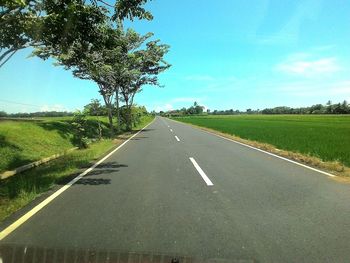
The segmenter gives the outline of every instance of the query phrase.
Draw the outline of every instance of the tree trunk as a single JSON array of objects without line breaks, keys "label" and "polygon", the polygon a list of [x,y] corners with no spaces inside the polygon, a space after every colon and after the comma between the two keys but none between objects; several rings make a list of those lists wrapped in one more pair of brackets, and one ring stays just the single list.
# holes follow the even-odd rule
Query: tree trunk
[{"label": "tree trunk", "polygon": [[115,136],[114,135],[113,120],[113,115],[111,107],[111,105],[109,105],[107,106],[108,112],[108,116],[110,128],[111,137]]},{"label": "tree trunk", "polygon": [[119,88],[116,88],[116,98],[115,96],[116,102],[117,118],[117,132],[120,132],[121,128],[120,110],[119,107]]},{"label": "tree trunk", "polygon": [[107,108],[108,113],[108,117],[110,129],[110,136],[112,137],[114,136],[113,119],[113,115],[111,101],[112,100],[111,96],[107,96],[109,95],[102,94],[105,104]]},{"label": "tree trunk", "polygon": [[126,108],[126,129],[127,131],[131,131],[132,130],[131,121],[131,113],[130,115],[131,111],[130,109],[129,98],[125,96],[124,95],[124,99]]},{"label": "tree trunk", "polygon": [[126,102],[126,127],[127,131],[131,131],[132,130],[131,115],[131,105]]},{"label": "tree trunk", "polygon": [[132,110],[133,102],[135,94],[136,93],[133,93],[130,100],[129,109],[128,111],[130,116],[130,126],[132,130],[132,125],[136,126],[135,125],[135,124],[132,117]]},{"label": "tree trunk", "polygon": [[99,139],[100,141],[102,138],[102,129],[101,124],[99,118],[98,121],[98,131],[99,135],[98,133]]},{"label": "tree trunk", "polygon": [[19,50],[17,49],[9,49],[0,56],[0,68],[7,62],[8,62],[11,57]]},{"label": "tree trunk", "polygon": [[128,131],[132,131],[132,115],[131,108],[129,105],[127,112],[128,120],[128,124],[126,125],[128,125],[127,129]]},{"label": "tree trunk", "polygon": [[134,92],[131,96],[131,97],[127,102],[126,100],[127,112],[127,127],[128,131],[131,131],[132,129],[132,110],[133,102],[135,94]]}]

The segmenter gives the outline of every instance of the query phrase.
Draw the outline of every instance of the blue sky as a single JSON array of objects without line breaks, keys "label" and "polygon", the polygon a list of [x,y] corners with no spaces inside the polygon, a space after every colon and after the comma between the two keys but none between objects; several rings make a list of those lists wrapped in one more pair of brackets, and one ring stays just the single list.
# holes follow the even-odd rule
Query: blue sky
[{"label": "blue sky", "polygon": [[[140,33],[155,32],[155,37],[172,46],[167,58],[173,67],[160,77],[164,88],[145,87],[143,92],[137,95],[136,102],[146,106],[148,110],[166,110],[187,107],[196,101],[210,109],[237,109],[244,110],[248,108],[259,109],[283,105],[295,107],[327,102],[329,100],[336,102],[350,99],[350,2],[346,0],[256,0],[246,1],[222,0],[218,1],[206,0],[154,0],[146,5],[154,15],[154,21],[136,21],[131,25]],[[15,55],[13,59],[0,70],[0,109],[9,112],[48,110],[69,110],[80,109],[93,98],[99,98],[97,86],[92,82],[74,78],[70,72],[52,65],[52,61],[45,61],[35,58],[26,59],[31,50],[25,50]],[[4,100],[22,103],[17,105]]]}]

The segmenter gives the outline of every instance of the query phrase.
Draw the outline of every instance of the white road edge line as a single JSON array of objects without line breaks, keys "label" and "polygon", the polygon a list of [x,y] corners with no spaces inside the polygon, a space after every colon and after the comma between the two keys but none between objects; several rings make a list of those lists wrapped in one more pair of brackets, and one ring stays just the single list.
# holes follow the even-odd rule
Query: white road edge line
[{"label": "white road edge line", "polygon": [[148,124],[135,134],[133,135],[115,149],[110,153],[97,162],[89,168],[54,193],[37,205],[9,226],[2,231],[0,233],[0,241],[2,240],[11,233],[24,223],[43,208],[47,205],[53,200],[65,191],[75,183],[83,177],[94,169],[100,164],[112,155],[121,148],[128,142],[133,138],[139,134],[141,132],[147,127],[154,122],[155,118],[151,123]]},{"label": "white road edge line", "polygon": [[180,138],[179,140],[178,136],[175,136],[175,137],[178,142],[180,142]]},{"label": "white road edge line", "polygon": [[201,176],[202,178],[208,186],[213,186],[213,183],[211,181],[204,172],[195,160],[195,159],[191,157],[189,158],[192,163],[198,172]]},{"label": "white road edge line", "polygon": [[[272,153],[268,152],[252,146],[239,142],[211,132],[197,128],[197,129],[209,134],[210,134],[235,143],[241,145],[255,150],[283,160],[297,165],[314,171],[328,176],[331,177],[337,177],[336,175],[317,169],[303,164],[289,159]],[[186,124],[179,122],[180,123],[184,125],[186,125]],[[174,121],[176,120],[171,120]]]}]

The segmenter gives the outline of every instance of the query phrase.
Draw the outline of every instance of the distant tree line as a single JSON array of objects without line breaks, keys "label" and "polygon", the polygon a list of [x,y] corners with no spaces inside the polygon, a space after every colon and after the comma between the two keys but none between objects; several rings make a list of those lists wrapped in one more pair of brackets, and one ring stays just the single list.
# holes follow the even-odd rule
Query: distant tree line
[{"label": "distant tree line", "polygon": [[230,115],[241,114],[245,113],[238,110],[228,109],[230,110],[215,110],[212,112],[209,111],[208,114],[215,115]]},{"label": "distant tree line", "polygon": [[268,108],[261,111],[262,114],[350,114],[350,106],[348,102],[344,100],[342,103],[338,103],[334,104],[333,105],[331,101],[328,101],[326,105],[319,104],[313,105],[309,107],[294,108],[286,107],[282,107]]},{"label": "distant tree line", "polygon": [[[0,117],[15,117],[13,118],[20,117],[57,117],[74,116],[74,112],[62,111],[45,111],[26,113],[28,112],[22,113],[7,113],[4,111],[0,111]],[[92,99],[91,102],[85,105],[83,110],[83,114],[89,116],[108,116],[108,109],[106,105],[101,104],[100,100],[96,99]],[[142,113],[145,114],[149,114],[144,106],[136,106],[134,107],[140,108]],[[116,110],[115,108],[114,111]]]},{"label": "distant tree line", "polygon": [[49,111],[41,112],[23,113],[7,113],[4,111],[0,111],[0,117],[17,118],[26,118],[45,117],[58,117],[73,116],[74,114],[73,112],[69,112],[63,111],[64,112],[58,111]]},{"label": "distant tree line", "polygon": [[249,108],[244,111],[236,110],[232,109],[226,110],[215,110],[211,112],[208,108],[204,113],[204,107],[199,105],[195,101],[194,105],[188,108],[183,108],[179,110],[173,110],[166,112],[160,112],[160,115],[182,116],[187,115],[199,115],[203,114],[218,115],[227,115],[250,114],[350,114],[350,104],[345,100],[341,103],[337,103],[333,104],[329,100],[325,105],[319,104],[314,105],[307,107],[302,107],[294,108],[285,106],[281,106],[272,108],[266,108],[262,110],[258,109],[254,110]]},{"label": "distant tree line", "polygon": [[182,109],[178,110],[172,110],[167,112],[161,111],[160,110],[160,115],[170,115],[175,116],[192,115],[196,115],[203,114],[205,106],[201,106],[196,102],[194,102],[194,104],[188,108],[183,107]]}]

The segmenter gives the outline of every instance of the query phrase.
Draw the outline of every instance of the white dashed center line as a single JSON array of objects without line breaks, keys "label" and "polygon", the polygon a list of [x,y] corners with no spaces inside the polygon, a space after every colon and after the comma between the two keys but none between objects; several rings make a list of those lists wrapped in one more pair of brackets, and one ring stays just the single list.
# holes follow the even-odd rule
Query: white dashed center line
[{"label": "white dashed center line", "polygon": [[208,186],[213,186],[213,183],[211,181],[204,172],[195,160],[195,159],[191,157],[189,158],[192,163],[198,172],[201,176],[202,178]]}]

